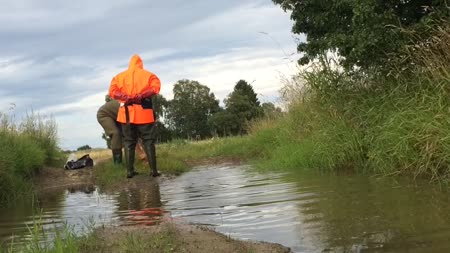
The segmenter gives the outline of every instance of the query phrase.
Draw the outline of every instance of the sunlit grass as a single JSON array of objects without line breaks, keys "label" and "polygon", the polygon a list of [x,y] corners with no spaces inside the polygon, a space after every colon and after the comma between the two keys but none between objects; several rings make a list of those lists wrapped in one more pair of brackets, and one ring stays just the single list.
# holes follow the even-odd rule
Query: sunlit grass
[{"label": "sunlit grass", "polygon": [[75,156],[78,158],[79,158],[86,154],[90,154],[89,155],[94,161],[97,160],[102,160],[111,158],[112,160],[112,153],[110,149],[93,149],[89,150],[82,150],[74,152]]}]

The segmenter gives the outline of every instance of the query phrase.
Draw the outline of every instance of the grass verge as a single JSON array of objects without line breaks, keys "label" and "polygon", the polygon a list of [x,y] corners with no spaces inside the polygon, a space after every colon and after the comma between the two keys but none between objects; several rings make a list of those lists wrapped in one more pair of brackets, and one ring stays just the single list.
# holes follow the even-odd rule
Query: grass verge
[{"label": "grass verge", "polygon": [[56,125],[53,120],[33,113],[26,116],[22,122],[17,124],[13,121],[12,116],[6,114],[0,113],[0,146],[5,148],[0,149],[0,205],[5,206],[10,205],[16,201],[20,197],[32,195],[32,190],[31,177],[46,165],[53,165],[60,162],[64,159],[64,155],[58,150],[57,146]]}]

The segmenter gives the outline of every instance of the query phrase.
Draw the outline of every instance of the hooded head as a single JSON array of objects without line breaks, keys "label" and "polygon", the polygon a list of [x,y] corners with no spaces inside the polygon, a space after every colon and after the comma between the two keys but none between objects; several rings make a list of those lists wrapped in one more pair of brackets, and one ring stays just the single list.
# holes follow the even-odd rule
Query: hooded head
[{"label": "hooded head", "polygon": [[135,55],[134,54],[130,60],[129,66],[129,70],[130,69],[138,68],[143,69],[143,63],[141,58],[136,54]]}]

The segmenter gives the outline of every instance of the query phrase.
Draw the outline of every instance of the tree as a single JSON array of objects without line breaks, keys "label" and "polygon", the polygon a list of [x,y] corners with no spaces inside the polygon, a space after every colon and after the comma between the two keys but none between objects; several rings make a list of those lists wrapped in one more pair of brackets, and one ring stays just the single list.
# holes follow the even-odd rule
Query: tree
[{"label": "tree", "polygon": [[263,113],[264,116],[266,117],[275,116],[281,114],[282,114],[282,112],[281,108],[275,106],[273,103],[269,102],[266,102],[261,105],[261,106]]},{"label": "tree", "polygon": [[244,128],[246,123],[251,120],[263,115],[261,110],[260,103],[255,92],[254,93],[253,87],[244,80],[239,80],[236,84],[233,91],[229,94],[228,98],[224,101],[226,106],[226,110],[230,115],[235,115],[234,119],[238,121],[233,123],[237,127],[232,128],[233,134],[241,134],[246,132]]},{"label": "tree", "polygon": [[222,137],[226,136],[230,136],[238,132],[239,131],[240,121],[237,115],[231,113],[227,111],[222,109],[222,110],[216,113],[211,116],[208,123],[209,123],[210,127],[214,133],[214,135],[220,136]]},{"label": "tree", "polygon": [[168,106],[168,101],[160,94],[157,95],[152,97],[153,110],[155,115],[155,120],[157,120],[164,116],[165,113]]},{"label": "tree", "polygon": [[179,137],[189,138],[193,138],[199,135],[203,138],[204,137],[211,136],[211,130],[208,124],[208,120],[214,113],[219,111],[219,103],[216,99],[214,93],[211,93],[208,87],[199,83],[200,82],[183,79],[179,81],[175,84],[173,89],[174,97],[168,104],[167,113],[167,117],[169,128],[175,132]]},{"label": "tree", "polygon": [[154,132],[156,139],[156,141],[160,143],[163,142],[167,142],[171,140],[172,138],[172,134],[170,130],[161,122],[160,121],[156,121],[155,124],[154,129],[155,127]]},{"label": "tree", "polygon": [[88,150],[93,149],[88,145],[84,145],[78,148],[77,147],[77,151]]},{"label": "tree", "polygon": [[155,130],[154,130],[157,142],[166,142],[170,140],[171,140],[171,133],[169,129],[167,129],[167,128],[161,120],[165,115],[167,111],[169,103],[161,94],[152,97],[153,111],[154,111],[155,119]]},{"label": "tree", "polygon": [[398,54],[403,46],[413,41],[410,35],[412,30],[415,34],[414,38],[427,38],[431,26],[438,24],[433,22],[440,19],[444,22],[448,22],[449,10],[445,0],[357,0],[273,0],[274,3],[280,5],[283,9],[292,11],[291,19],[295,21],[292,29],[295,34],[307,34],[307,42],[298,44],[298,51],[305,54],[298,62],[305,64],[328,51],[335,51],[342,57],[341,64],[349,69],[355,65],[365,68],[373,66],[383,66],[392,57]]}]

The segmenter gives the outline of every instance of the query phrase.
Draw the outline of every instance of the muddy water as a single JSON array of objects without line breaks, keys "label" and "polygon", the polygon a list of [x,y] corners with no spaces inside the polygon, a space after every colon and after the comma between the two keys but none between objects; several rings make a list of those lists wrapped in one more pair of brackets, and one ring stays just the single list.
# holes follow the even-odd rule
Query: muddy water
[{"label": "muddy water", "polygon": [[[212,226],[215,230],[235,238],[265,241],[279,243],[289,247],[295,252],[450,252],[450,193],[447,188],[441,188],[424,183],[352,176],[330,176],[310,175],[303,173],[259,173],[246,166],[223,165],[212,167],[201,167],[172,180],[167,180],[146,189],[121,192],[109,195],[101,193],[99,189],[89,186],[44,195],[39,197],[44,227],[62,226],[64,222],[75,227],[79,233],[83,233],[83,227],[86,223],[122,225],[131,225],[139,223],[149,225],[161,218],[161,210],[169,211],[172,217],[194,223]],[[3,241],[10,239],[12,234],[21,234],[32,221],[32,212],[28,203],[13,209],[0,209],[0,236]]]},{"label": "muddy water", "polygon": [[450,196],[449,191],[426,183],[398,182],[388,179],[383,180],[365,177],[347,176],[329,176],[308,175],[304,173],[278,174],[260,173],[236,167],[221,167],[217,168],[201,168],[180,177],[162,187],[163,201],[174,217],[184,217],[195,223],[214,225],[216,230],[236,238],[269,241],[289,246],[295,252],[450,252]]}]

